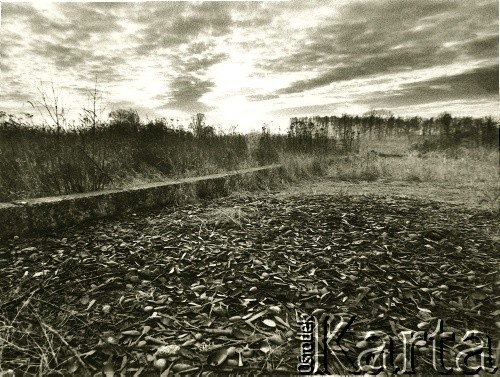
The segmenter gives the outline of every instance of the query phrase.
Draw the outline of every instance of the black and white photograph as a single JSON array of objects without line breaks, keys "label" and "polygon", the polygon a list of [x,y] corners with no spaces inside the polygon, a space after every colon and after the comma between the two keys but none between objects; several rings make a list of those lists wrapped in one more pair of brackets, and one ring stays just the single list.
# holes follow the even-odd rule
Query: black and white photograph
[{"label": "black and white photograph", "polygon": [[0,376],[178,376],[413,375],[422,376],[457,375],[494,376],[500,372],[499,2],[495,0],[295,0],[273,1],[43,1],[0,1]]}]

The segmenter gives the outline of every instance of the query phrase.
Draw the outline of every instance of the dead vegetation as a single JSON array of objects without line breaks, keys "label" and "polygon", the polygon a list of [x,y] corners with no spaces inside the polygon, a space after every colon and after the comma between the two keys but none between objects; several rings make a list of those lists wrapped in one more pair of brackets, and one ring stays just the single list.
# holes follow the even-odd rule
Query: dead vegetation
[{"label": "dead vegetation", "polygon": [[[280,198],[267,195],[240,195],[233,197],[157,211],[146,216],[133,215],[39,238],[12,240],[0,247],[0,264],[3,274],[0,283],[0,368],[20,374],[104,374],[151,375],[175,373],[210,375],[229,374],[294,374],[300,349],[296,323],[298,314],[315,312],[319,318],[328,314],[345,313],[356,315],[359,321],[342,345],[350,353],[360,352],[362,331],[376,329],[392,336],[401,330],[435,326],[436,318],[445,319],[446,327],[461,337],[467,329],[481,330],[493,336],[496,306],[490,298],[498,288],[498,238],[491,237],[497,222],[492,214],[429,201],[370,196],[309,196]],[[418,372],[430,371],[432,356],[423,344],[418,351]],[[330,365],[331,372],[344,373],[335,365]],[[458,348],[448,350],[450,359],[458,352]]]},{"label": "dead vegetation", "polygon": [[[237,185],[238,193],[229,198],[217,198],[228,193],[208,188],[205,197],[217,200],[196,202],[194,192],[179,192],[175,207],[144,214],[136,214],[34,238],[5,240],[0,246],[0,369],[4,374],[155,375],[183,374],[216,375],[295,374],[300,347],[296,323],[301,314],[315,313],[316,317],[356,315],[359,321],[342,346],[352,355],[367,348],[361,338],[367,330],[380,330],[395,338],[401,330],[433,328],[440,318],[459,339],[468,329],[480,330],[493,336],[498,332],[498,308],[492,299],[498,290],[499,247],[498,206],[498,150],[438,143],[412,147],[407,137],[354,139],[351,132],[348,141],[360,151],[337,149],[332,142],[307,134],[293,140],[265,133],[246,138],[236,135],[220,137],[214,134],[171,132],[153,123],[142,128],[119,123],[103,132],[119,135],[113,154],[96,138],[85,146],[91,160],[79,158],[78,136],[64,135],[67,144],[54,144],[53,135],[24,130],[4,133],[13,137],[19,132],[27,132],[25,141],[1,157],[9,169],[17,169],[8,159],[26,147],[25,157],[13,159],[35,171],[39,168],[64,191],[102,178],[102,172],[120,172],[120,153],[136,159],[123,178],[139,182],[169,176],[159,168],[174,166],[183,174],[231,170],[243,164],[280,162],[283,166],[279,173],[259,180],[243,177]],[[418,345],[418,373],[434,373],[428,343]],[[289,182],[303,181],[300,196],[270,194]],[[46,183],[19,176],[10,182],[43,191]],[[315,180],[320,176],[338,189],[334,195],[323,195]],[[481,206],[432,200],[447,193]],[[450,364],[461,348],[449,347],[446,356]],[[335,364],[327,365],[331,373],[346,373]],[[40,151],[44,146],[54,155],[46,161]],[[61,175],[54,170],[66,166],[68,175]],[[248,153],[242,157],[236,153],[242,148]],[[160,139],[173,147],[165,149]]]},{"label": "dead vegetation", "polygon": [[365,139],[361,141],[361,152],[357,155],[352,155],[345,157],[336,157],[329,168],[327,175],[332,179],[339,181],[354,182],[404,182],[417,185],[421,184],[462,190],[473,191],[477,199],[476,202],[486,209],[498,212],[500,191],[499,184],[499,154],[498,150],[490,148],[468,148],[464,147],[448,149],[439,149],[423,153],[412,149],[412,145],[407,138],[391,138],[377,141]]}]

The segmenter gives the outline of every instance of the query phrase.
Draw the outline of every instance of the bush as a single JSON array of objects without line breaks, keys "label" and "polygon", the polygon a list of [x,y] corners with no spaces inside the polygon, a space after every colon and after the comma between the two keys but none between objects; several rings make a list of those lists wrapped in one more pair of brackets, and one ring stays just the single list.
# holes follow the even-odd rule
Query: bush
[{"label": "bush", "polygon": [[[216,134],[213,127],[205,126],[196,134],[177,128],[163,119],[142,123],[134,110],[118,110],[111,113],[110,123],[101,123],[73,130],[54,130],[48,127],[32,125],[13,117],[0,117],[0,202],[28,198],[99,190],[106,188],[187,176],[211,174],[253,166],[280,162],[280,154],[286,149],[293,154],[292,145],[286,136],[266,133],[256,136],[236,134]],[[307,149],[311,154],[316,146],[312,145]]]}]

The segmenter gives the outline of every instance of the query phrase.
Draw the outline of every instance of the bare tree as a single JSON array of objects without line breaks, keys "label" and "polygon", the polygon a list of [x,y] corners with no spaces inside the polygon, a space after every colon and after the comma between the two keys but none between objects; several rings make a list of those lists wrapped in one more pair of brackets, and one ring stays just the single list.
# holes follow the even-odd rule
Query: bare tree
[{"label": "bare tree", "polygon": [[88,103],[87,107],[82,108],[84,114],[80,114],[80,121],[83,126],[89,126],[94,132],[96,128],[102,121],[102,114],[104,113],[105,109],[102,104],[102,94],[97,88],[97,79],[96,77],[94,88],[87,91],[87,97]]},{"label": "bare tree", "polygon": [[42,81],[37,89],[41,97],[41,101],[35,101],[35,103],[28,101],[31,106],[38,111],[47,124],[51,124],[46,121],[46,115],[48,115],[58,134],[61,132],[61,129],[67,126],[66,110],[60,98],[59,91],[55,87],[54,83],[51,79],[51,88],[47,91],[43,86]]},{"label": "bare tree", "polygon": [[109,117],[111,118],[111,122],[115,124],[136,125],[140,124],[140,118],[137,111],[132,109],[117,109],[110,112]]},{"label": "bare tree", "polygon": [[196,136],[200,136],[202,133],[203,129],[205,126],[205,114],[201,113],[197,113],[197,114],[192,116],[191,121],[192,119],[191,127],[193,131],[193,132]]},{"label": "bare tree", "polygon": [[389,110],[385,109],[375,109],[373,108],[369,111],[364,113],[363,116],[370,116],[382,118],[389,118],[394,116],[393,112]]}]

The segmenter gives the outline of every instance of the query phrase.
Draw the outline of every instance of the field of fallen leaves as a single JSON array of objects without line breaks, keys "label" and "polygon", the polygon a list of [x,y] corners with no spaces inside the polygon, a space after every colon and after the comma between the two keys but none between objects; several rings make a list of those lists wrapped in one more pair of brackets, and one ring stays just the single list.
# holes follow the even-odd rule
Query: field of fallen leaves
[{"label": "field of fallen leaves", "polygon": [[[64,373],[99,375],[168,375],[172,373],[216,375],[296,374],[301,347],[296,319],[302,314],[315,314],[319,320],[328,315],[346,318],[355,314],[356,320],[342,344],[343,349],[354,358],[367,344],[362,339],[366,330],[380,330],[395,338],[403,330],[425,330],[434,328],[439,318],[445,320],[445,330],[455,332],[459,340],[468,329],[481,330],[498,341],[498,272],[500,265],[498,237],[494,237],[498,219],[491,213],[433,201],[365,195],[361,196],[336,195],[283,196],[268,194],[248,194],[155,211],[145,214],[129,214],[117,219],[98,222],[42,237],[11,240],[0,246],[0,369],[23,373],[55,374]],[[424,341],[417,349],[417,372],[431,371],[432,353]],[[451,344],[445,347],[445,356],[450,359],[461,349]],[[396,350],[396,363],[401,361],[401,350]],[[334,364],[329,372],[342,373]]]}]

